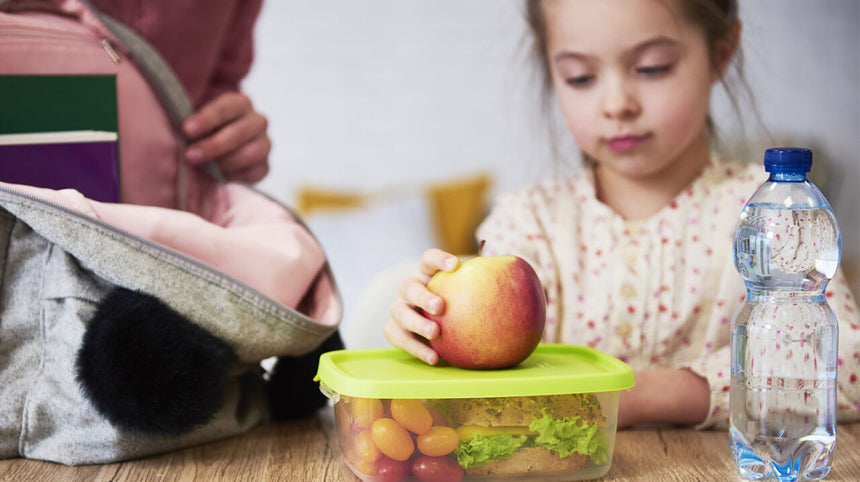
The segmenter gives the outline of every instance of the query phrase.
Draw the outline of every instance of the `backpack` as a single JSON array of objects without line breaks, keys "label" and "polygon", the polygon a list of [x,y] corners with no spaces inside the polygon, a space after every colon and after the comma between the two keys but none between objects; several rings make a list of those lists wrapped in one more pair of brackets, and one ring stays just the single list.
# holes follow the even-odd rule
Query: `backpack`
[{"label": "backpack", "polygon": [[[0,458],[25,457],[72,465],[117,462],[240,434],[264,420],[308,416],[327,402],[312,380],[320,353],[343,347],[337,329],[343,311],[340,297],[323,249],[298,216],[287,207],[248,186],[222,181],[213,170],[191,169],[180,160],[184,142],[176,129],[183,113],[181,88],[147,74],[144,60],[105,24],[111,24],[81,1],[0,3],[0,74],[116,74],[123,202],[97,202],[71,190],[55,190],[0,182]],[[261,361],[278,357],[273,370],[263,370]],[[108,50],[121,57],[117,63]]]}]

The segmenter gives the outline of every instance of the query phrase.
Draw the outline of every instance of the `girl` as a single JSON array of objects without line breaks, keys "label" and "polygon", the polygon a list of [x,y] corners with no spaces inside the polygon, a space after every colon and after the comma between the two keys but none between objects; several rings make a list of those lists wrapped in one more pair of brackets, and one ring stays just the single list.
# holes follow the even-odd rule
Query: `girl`
[{"label": "girl", "polygon": [[[589,345],[616,356],[633,366],[637,386],[621,395],[619,425],[667,422],[707,427],[728,425],[730,322],[746,291],[733,265],[730,243],[740,209],[766,176],[759,163],[747,165],[718,158],[711,153],[709,102],[712,86],[725,75],[738,48],[741,28],[735,0],[529,0],[527,10],[545,75],[554,90],[572,136],[585,155],[585,169],[567,178],[540,181],[501,197],[479,229],[477,238],[487,240],[484,255],[511,253],[527,259],[540,275],[549,300],[544,341]],[[426,283],[437,270],[456,270],[458,258],[434,248],[424,253],[416,275],[403,281],[384,332],[391,343],[434,365],[439,357],[422,339],[438,336],[439,326],[420,315],[419,308],[435,314],[444,311],[444,300],[427,291]],[[856,305],[840,272],[829,286],[828,300],[840,323],[839,420],[860,419],[860,322]]]}]

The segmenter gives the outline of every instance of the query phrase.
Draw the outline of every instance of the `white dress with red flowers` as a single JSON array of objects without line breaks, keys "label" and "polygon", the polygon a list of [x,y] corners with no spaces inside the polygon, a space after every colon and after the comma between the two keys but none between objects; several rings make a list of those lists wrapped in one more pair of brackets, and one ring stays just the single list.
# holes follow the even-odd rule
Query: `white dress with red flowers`
[{"label": "white dress with red flowers", "polygon": [[[592,171],[587,168],[567,177],[540,181],[499,197],[478,231],[478,238],[486,240],[483,255],[515,254],[530,261],[541,278],[547,293],[547,324],[543,341],[586,345],[605,351],[630,364],[634,370],[661,368],[687,368],[708,379],[712,392],[709,416],[700,427],[728,426],[728,395],[730,380],[730,332],[732,319],[745,295],[745,286],[732,261],[732,239],[738,216],[747,200],[767,177],[762,167],[713,158],[698,177],[668,205],[646,220],[627,221],[596,199]],[[826,297],[839,322],[838,421],[860,420],[860,313],[840,269],[827,288]]]}]

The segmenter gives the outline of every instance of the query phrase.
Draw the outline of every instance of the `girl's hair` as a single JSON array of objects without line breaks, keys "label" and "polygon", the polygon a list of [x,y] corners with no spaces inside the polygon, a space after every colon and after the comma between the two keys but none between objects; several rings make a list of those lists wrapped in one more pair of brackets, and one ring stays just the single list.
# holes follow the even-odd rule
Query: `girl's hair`
[{"label": "girl's hair", "polygon": [[[738,98],[727,79],[733,69],[734,78],[751,102],[752,98],[743,73],[743,54],[738,39],[731,38],[735,31],[734,26],[738,19],[738,0],[678,0],[683,15],[703,30],[708,51],[711,57],[712,68],[719,68],[721,43],[727,41],[737,44],[732,63],[728,65],[720,80],[736,113],[740,114],[740,106]],[[542,103],[545,111],[553,103],[551,70],[546,49],[546,25],[541,0],[525,0],[525,16],[532,35],[530,54],[533,62],[537,64],[541,87]],[[717,132],[710,114],[706,121],[709,134],[713,143],[719,143]],[[557,134],[551,131],[551,137],[556,140]],[[743,116],[738,115],[739,120]]]}]

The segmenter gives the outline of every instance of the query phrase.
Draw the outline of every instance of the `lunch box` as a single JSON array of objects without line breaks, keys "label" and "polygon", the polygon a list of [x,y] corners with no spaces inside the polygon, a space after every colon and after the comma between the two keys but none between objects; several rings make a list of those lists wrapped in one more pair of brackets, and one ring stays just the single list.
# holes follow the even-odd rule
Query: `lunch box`
[{"label": "lunch box", "polygon": [[632,369],[618,359],[590,347],[542,343],[527,360],[514,367],[500,370],[465,370],[441,363],[433,367],[398,349],[340,350],[322,354],[315,379],[334,405],[337,435],[345,464],[363,481],[484,480],[507,478],[514,480],[563,481],[597,479],[609,471],[613,455],[620,391],[634,386]]}]

